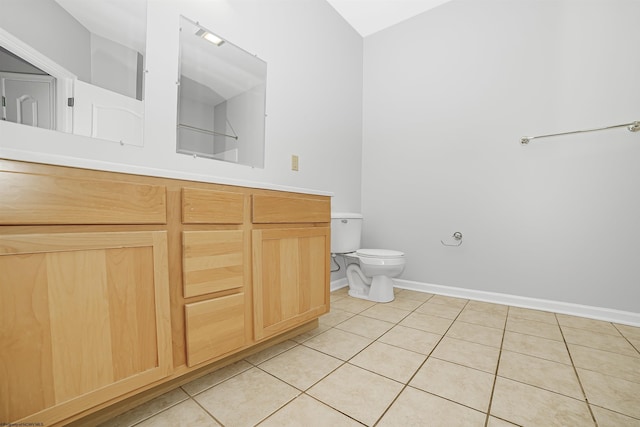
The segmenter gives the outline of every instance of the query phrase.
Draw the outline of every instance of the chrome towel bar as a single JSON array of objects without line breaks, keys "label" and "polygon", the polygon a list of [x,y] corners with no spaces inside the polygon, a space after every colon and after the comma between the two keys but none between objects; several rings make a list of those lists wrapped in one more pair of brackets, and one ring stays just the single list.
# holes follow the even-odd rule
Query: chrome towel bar
[{"label": "chrome towel bar", "polygon": [[617,128],[626,127],[631,132],[636,132],[640,131],[640,121],[634,121],[634,122],[616,125],[598,128],[583,130],[581,130],[559,133],[543,135],[528,137],[526,136],[521,138],[520,143],[524,145],[528,144],[531,140],[535,139],[551,137],[565,135],[583,133],[598,131],[607,130]]}]

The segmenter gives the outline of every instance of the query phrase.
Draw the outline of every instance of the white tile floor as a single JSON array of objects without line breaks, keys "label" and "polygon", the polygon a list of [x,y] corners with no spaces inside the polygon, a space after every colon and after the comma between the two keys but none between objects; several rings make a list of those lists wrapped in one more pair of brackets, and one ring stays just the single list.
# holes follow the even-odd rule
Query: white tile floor
[{"label": "white tile floor", "polygon": [[530,426],[640,426],[640,328],[545,312],[402,290],[397,290],[395,302],[378,304],[349,297],[343,289],[332,293],[332,312],[320,318],[320,327],[185,385],[107,422],[103,426],[363,426],[477,426],[481,427]]}]

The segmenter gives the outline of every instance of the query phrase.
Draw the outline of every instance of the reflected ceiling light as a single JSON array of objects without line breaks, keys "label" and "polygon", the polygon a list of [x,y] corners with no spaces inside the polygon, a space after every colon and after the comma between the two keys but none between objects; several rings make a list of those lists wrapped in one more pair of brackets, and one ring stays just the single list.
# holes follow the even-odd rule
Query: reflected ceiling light
[{"label": "reflected ceiling light", "polygon": [[224,44],[224,40],[209,32],[203,29],[199,29],[196,33],[196,35],[216,45],[216,46],[220,46]]}]

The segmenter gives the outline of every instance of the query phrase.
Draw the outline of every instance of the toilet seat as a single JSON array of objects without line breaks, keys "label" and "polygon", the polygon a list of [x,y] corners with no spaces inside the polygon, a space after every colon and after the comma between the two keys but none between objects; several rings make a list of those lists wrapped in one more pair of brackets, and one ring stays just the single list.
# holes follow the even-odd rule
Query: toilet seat
[{"label": "toilet seat", "polygon": [[395,266],[404,265],[406,261],[403,252],[383,249],[360,249],[352,253],[352,256],[359,259],[361,264],[375,266],[373,265],[382,266]]},{"label": "toilet seat", "polygon": [[358,249],[355,253],[357,256],[371,258],[399,258],[404,257],[404,253],[399,251],[383,249]]}]

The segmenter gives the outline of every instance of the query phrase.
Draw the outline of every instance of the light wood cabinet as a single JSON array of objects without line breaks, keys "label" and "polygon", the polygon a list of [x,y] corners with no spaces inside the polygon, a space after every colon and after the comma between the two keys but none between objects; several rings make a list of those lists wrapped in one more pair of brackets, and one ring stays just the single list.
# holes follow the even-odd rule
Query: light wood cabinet
[{"label": "light wood cabinet", "polygon": [[164,186],[106,180],[80,179],[61,176],[53,176],[0,171],[0,225],[47,224],[55,225],[66,224],[166,224],[166,195]]},{"label": "light wood cabinet", "polygon": [[[220,358],[247,345],[250,334],[247,330],[250,307],[246,305],[244,291],[251,274],[245,274],[251,259],[243,226],[245,222],[245,193],[192,188],[182,188],[182,223],[191,227],[182,233],[182,262],[185,323],[186,361],[188,367],[193,367],[208,361]],[[188,302],[206,295],[210,299],[194,302]]]},{"label": "light wood cabinet", "polygon": [[248,308],[245,304],[244,292],[245,278],[244,270],[246,266],[244,250],[244,230],[214,230],[210,231],[183,231],[183,281],[185,298],[230,291],[241,292],[235,294],[218,297],[185,305],[185,322],[187,366],[192,367],[203,362],[222,356],[246,344],[245,313]]},{"label": "light wood cabinet", "polygon": [[244,194],[236,192],[227,192],[186,187],[182,189],[182,222],[185,224],[242,224],[244,221]]},{"label": "light wood cabinet", "polygon": [[293,197],[289,196],[259,195],[253,195],[252,223],[256,224],[279,223],[307,223],[330,222],[330,201],[328,198],[320,199],[313,199],[302,196]]},{"label": "light wood cabinet", "polygon": [[330,227],[312,227],[310,228],[262,229],[253,231],[253,261],[254,331],[256,339],[263,339],[328,312],[329,306],[329,289],[328,285],[330,238]]},{"label": "light wood cabinet", "polygon": [[329,275],[330,197],[320,196],[18,162],[0,159],[0,398],[0,422],[29,422],[60,426],[141,394],[152,394],[165,387],[234,360],[298,331],[306,331],[318,323],[311,322],[329,309]]},{"label": "light wood cabinet", "polygon": [[245,304],[244,293],[241,293],[185,305],[186,316],[187,360],[188,366],[192,366],[228,353],[241,347],[245,344]]},{"label": "light wood cabinet", "polygon": [[260,340],[275,335],[296,325],[317,317],[329,311],[330,245],[330,200],[326,198],[311,198],[299,195],[254,194],[252,198],[252,221],[254,225],[252,232],[254,329],[255,340]]},{"label": "light wood cabinet", "polygon": [[185,298],[244,287],[244,267],[245,263],[244,248],[244,230],[217,230],[213,231],[183,231],[183,281]]},{"label": "light wood cabinet", "polygon": [[51,423],[73,413],[160,379],[168,375],[172,365],[170,335],[167,250],[166,232],[150,232],[61,233],[8,235],[0,236],[0,396],[0,420]]}]

